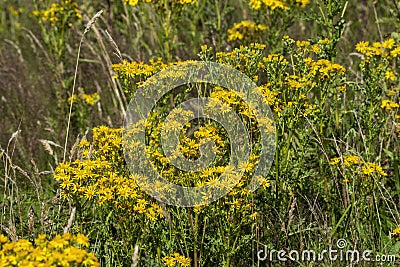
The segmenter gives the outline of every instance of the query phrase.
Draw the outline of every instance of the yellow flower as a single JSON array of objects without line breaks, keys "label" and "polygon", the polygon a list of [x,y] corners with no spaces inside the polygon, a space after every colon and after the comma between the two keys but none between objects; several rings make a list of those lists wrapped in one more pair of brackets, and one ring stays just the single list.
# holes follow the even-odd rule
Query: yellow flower
[{"label": "yellow flower", "polygon": [[143,205],[144,207],[147,203],[147,201],[143,199],[138,199],[137,201],[138,205]]},{"label": "yellow flower", "polygon": [[356,50],[361,53],[365,53],[366,52],[368,47],[369,47],[369,42],[367,41],[363,41],[359,42],[356,46]]},{"label": "yellow flower", "polygon": [[249,41],[258,36],[264,31],[268,29],[268,27],[261,24],[257,24],[248,20],[244,20],[239,23],[235,23],[233,27],[229,29],[228,30],[228,40],[229,42],[237,40],[241,40],[246,39],[244,40]]},{"label": "yellow flower", "polygon": [[155,221],[157,218],[155,211],[152,207],[148,209],[147,210],[146,215],[151,221]]},{"label": "yellow flower", "polygon": [[9,241],[9,239],[5,236],[2,234],[0,236],[0,244],[8,243]]},{"label": "yellow flower", "polygon": [[317,54],[321,51],[321,50],[318,45],[319,44],[316,44],[312,45],[312,51]]},{"label": "yellow flower", "polygon": [[166,257],[164,257],[163,260],[166,266],[170,267],[175,266],[176,261],[174,260],[176,259],[168,256]]},{"label": "yellow flower", "polygon": [[16,9],[12,6],[9,6],[8,9],[10,13],[14,16],[18,16],[20,12],[20,11]]},{"label": "yellow flower", "polygon": [[301,47],[308,47],[310,46],[310,42],[308,41],[303,41],[297,40],[296,42],[296,46]]},{"label": "yellow flower", "polygon": [[363,174],[367,175],[371,175],[375,173],[382,176],[387,176],[387,173],[383,171],[381,167],[375,163],[367,162],[362,166],[362,170]]},{"label": "yellow flower", "polygon": [[136,6],[138,4],[138,0],[124,0],[124,2],[129,4],[131,6]]},{"label": "yellow flower", "polygon": [[99,267],[99,262],[95,256],[85,250],[75,247],[75,238],[82,239],[85,245],[89,246],[86,240],[87,238],[81,234],[76,237],[68,233],[62,235],[58,235],[52,240],[47,240],[45,234],[38,236],[35,240],[35,248],[31,242],[25,239],[20,239],[16,242],[8,243],[2,246],[0,253],[1,257],[0,264],[2,266],[26,266],[30,267],[43,266],[82,266]]},{"label": "yellow flower", "polygon": [[261,8],[262,2],[259,0],[250,0],[249,3],[251,8],[255,10],[257,10]]},{"label": "yellow flower", "polygon": [[[249,0],[249,4],[252,9],[257,10],[261,8],[262,6],[267,9],[273,10],[278,9],[285,10],[289,10],[289,9],[288,5],[284,2],[277,0]],[[307,0],[303,0],[298,2],[299,3],[307,2]]]},{"label": "yellow flower", "polygon": [[396,228],[391,232],[392,237],[397,241],[400,241],[400,226]]},{"label": "yellow flower", "polygon": [[399,106],[400,105],[390,100],[382,100],[381,108],[383,108],[387,111],[388,111],[394,108],[398,108]]},{"label": "yellow flower", "polygon": [[96,191],[94,186],[89,186],[91,187],[87,187],[85,191],[85,198],[90,200],[95,195]]},{"label": "yellow flower", "polygon": [[400,46],[398,46],[394,48],[390,53],[391,56],[395,58],[400,54]]},{"label": "yellow flower", "polygon": [[395,43],[394,39],[392,38],[388,38],[390,39],[386,39],[382,44],[382,47],[387,49],[391,49]]},{"label": "yellow flower", "polygon": [[90,146],[89,140],[88,142],[86,138],[85,138],[83,139],[82,139],[80,143],[78,145],[79,148],[88,147]]},{"label": "yellow flower", "polygon": [[165,265],[170,267],[174,266],[189,267],[191,262],[191,259],[183,256],[178,253],[173,253],[172,255],[166,256],[162,259]]},{"label": "yellow flower", "polygon": [[83,98],[85,102],[89,105],[93,106],[95,103],[99,101],[100,97],[98,94],[99,93],[95,93],[90,95],[88,94],[83,94]]},{"label": "yellow flower", "polygon": [[135,205],[133,209],[140,214],[142,214],[146,212],[146,210],[145,206],[141,205]]},{"label": "yellow flower", "polygon": [[87,172],[85,169],[80,169],[75,172],[75,177],[80,180],[84,180],[87,176],[88,173]]},{"label": "yellow flower", "polygon": [[261,184],[264,189],[265,189],[271,186],[271,184],[269,180],[268,179],[264,179]]},{"label": "yellow flower", "polygon": [[394,81],[396,78],[395,73],[394,75],[393,71],[386,71],[385,76],[386,79],[389,80]]},{"label": "yellow flower", "polygon": [[328,42],[330,42],[328,38],[324,38],[326,39],[319,40],[318,43],[318,44],[322,45],[326,45],[330,43]]},{"label": "yellow flower", "polygon": [[258,214],[258,212],[255,212],[250,215],[250,216],[252,220],[255,220],[257,218]]},{"label": "yellow flower", "polygon": [[76,242],[80,245],[84,247],[89,247],[89,242],[87,241],[89,241],[88,237],[85,236],[79,233],[78,233],[76,237]]},{"label": "yellow flower", "polygon": [[130,191],[132,191],[130,187],[126,185],[125,185],[118,187],[118,195],[122,197],[122,198],[126,198],[130,197],[130,196],[132,192]]},{"label": "yellow flower", "polygon": [[201,210],[201,206],[196,206],[193,208],[195,213],[199,213]]},{"label": "yellow flower", "polygon": [[191,259],[189,258],[185,258],[184,256],[180,256],[179,259],[179,261],[182,267],[189,267],[191,262]]},{"label": "yellow flower", "polygon": [[242,40],[244,38],[243,34],[237,31],[231,30],[233,29],[228,29],[228,40],[229,42],[237,40]]},{"label": "yellow flower", "polygon": [[344,156],[344,165],[348,167],[348,166],[360,164],[361,162],[360,158],[358,156],[352,155],[348,155],[350,156]]},{"label": "yellow flower", "polygon": [[310,0],[296,0],[296,2],[301,4],[301,7],[304,7],[310,3]]},{"label": "yellow flower", "polygon": [[[344,156],[343,157],[343,164],[345,167],[349,167],[352,165],[357,165],[361,163],[361,159],[357,156],[353,155],[346,155]],[[340,163],[341,161],[342,160],[338,157],[334,158],[332,158],[330,162],[330,165],[336,165]]]},{"label": "yellow flower", "polygon": [[71,180],[67,179],[65,180],[60,184],[60,188],[63,189],[68,189],[68,188],[73,186],[73,182]]},{"label": "yellow flower", "polygon": [[66,26],[71,27],[71,20],[80,20],[82,17],[82,15],[78,8],[78,4],[70,0],[62,0],[58,3],[53,3],[49,8],[41,10],[36,10],[32,12],[32,15],[36,17],[43,22],[50,22],[51,26],[64,27]]}]

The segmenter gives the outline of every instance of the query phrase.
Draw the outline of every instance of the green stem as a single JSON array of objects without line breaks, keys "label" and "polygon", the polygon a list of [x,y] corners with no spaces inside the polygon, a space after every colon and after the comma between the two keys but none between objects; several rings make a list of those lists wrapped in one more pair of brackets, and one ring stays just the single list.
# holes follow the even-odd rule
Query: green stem
[{"label": "green stem", "polygon": [[218,51],[222,50],[221,49],[221,36],[220,38],[221,34],[221,13],[219,4],[218,0],[215,0],[215,3],[217,15],[217,23],[218,39]]}]

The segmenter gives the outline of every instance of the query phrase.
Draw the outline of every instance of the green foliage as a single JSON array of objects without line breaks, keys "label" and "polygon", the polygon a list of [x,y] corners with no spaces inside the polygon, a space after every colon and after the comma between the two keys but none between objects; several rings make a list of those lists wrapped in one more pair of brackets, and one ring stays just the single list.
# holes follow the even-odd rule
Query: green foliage
[{"label": "green foliage", "polygon": [[[400,131],[400,69],[399,7],[395,1],[357,2],[338,0],[261,0],[239,1],[177,0],[171,1],[143,0],[76,2],[68,0],[52,1],[34,1],[22,7],[20,2],[8,0],[1,4],[0,31],[5,90],[0,89],[1,134],[0,147],[3,210],[0,221],[2,232],[14,241],[18,238],[33,238],[42,232],[54,237],[65,230],[89,236],[92,251],[102,266],[131,266],[134,257],[140,266],[253,266],[270,263],[258,262],[257,253],[266,246],[270,249],[321,251],[334,246],[341,237],[348,241],[347,249],[372,250],[374,254],[391,254],[399,257],[400,219],[399,137]],[[170,92],[161,99],[147,121],[139,121],[133,130],[146,132],[146,150],[155,169],[170,182],[186,186],[198,186],[212,183],[229,167],[230,143],[227,132],[216,121],[205,119],[188,121],[180,131],[178,149],[190,160],[200,156],[200,142],[207,137],[216,144],[216,160],[202,172],[188,173],[174,167],[163,153],[160,134],[163,128],[175,127],[175,120],[164,126],[164,121],[173,109],[186,100],[199,96],[209,97],[224,103],[220,108],[231,108],[251,131],[252,151],[242,179],[227,195],[212,203],[191,208],[168,206],[147,195],[136,183],[140,178],[129,173],[122,148],[122,109],[150,77],[168,68],[196,59],[224,64],[242,72],[252,80],[273,112],[277,145],[272,169],[262,177],[262,186],[252,193],[246,188],[259,162],[261,132],[270,130],[271,121],[257,122],[254,113],[241,95],[215,85],[189,84]],[[78,46],[83,26],[98,9],[106,10],[85,36],[78,68],[77,90],[73,96],[71,90]],[[66,161],[62,162],[65,123],[72,99],[72,129]],[[29,104],[32,110],[45,110],[40,117],[29,116],[25,109]],[[326,260],[310,263],[338,267],[341,263]],[[188,113],[179,110],[177,116],[190,117]],[[34,146],[40,138],[41,147]],[[14,85],[22,90],[10,90]],[[27,133],[37,133],[28,139]],[[293,262],[302,266],[308,263]]]}]

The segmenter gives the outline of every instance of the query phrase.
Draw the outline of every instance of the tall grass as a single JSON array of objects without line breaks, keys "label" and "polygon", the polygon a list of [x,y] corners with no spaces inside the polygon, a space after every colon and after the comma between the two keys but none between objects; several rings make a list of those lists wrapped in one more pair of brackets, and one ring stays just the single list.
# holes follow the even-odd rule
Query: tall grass
[{"label": "tall grass", "polygon": [[[13,242],[26,238],[31,240],[44,233],[51,237],[64,233],[86,234],[102,266],[184,266],[190,258],[190,266],[283,266],[287,263],[294,266],[343,266],[343,261],[313,261],[266,262],[257,260],[257,253],[264,248],[289,251],[293,249],[322,251],[336,246],[339,239],[346,239],[348,249],[371,250],[376,254],[391,254],[397,257],[396,265],[400,256],[400,227],[399,124],[399,63],[395,48],[400,45],[400,7],[396,1],[344,1],[340,0],[282,1],[290,10],[263,6],[267,1],[206,0],[184,1],[110,1],[31,1],[4,0],[0,5],[0,125],[1,231]],[[121,128],[125,109],[141,83],[170,64],[178,64],[191,59],[220,62],[242,71],[261,87],[275,115],[277,147],[275,160],[262,188],[250,195],[240,185],[229,195],[210,205],[192,208],[171,207],[154,200],[135,187],[127,169],[121,146]],[[169,108],[192,96],[195,86],[165,96],[158,111],[161,115],[150,119],[152,133],[159,131],[160,121]],[[226,143],[226,133],[211,122],[201,121],[186,132],[201,135],[200,127],[214,126],[211,137]],[[236,97],[211,86],[201,90],[227,103]],[[101,178],[120,177],[106,182],[114,189],[112,199],[104,200],[99,185]],[[105,166],[96,166],[82,183],[76,172],[100,160]],[[187,176],[175,170],[169,179],[178,183],[191,183]],[[151,158],[160,172],[168,171],[161,155]],[[181,139],[189,157],[195,157],[189,141],[195,134]],[[242,112],[247,106],[238,100],[230,106]],[[64,9],[51,13],[53,2],[65,4]],[[72,178],[72,185],[63,185],[64,170]],[[131,185],[131,196],[122,196],[126,183]],[[255,129],[250,116],[241,118]],[[144,66],[150,71],[144,74],[139,66]],[[257,141],[258,129],[251,134]],[[373,266],[364,260],[361,266]],[[228,154],[220,153],[221,162]],[[362,40],[370,43],[357,46]],[[154,146],[153,153],[162,151]],[[158,141],[152,135],[149,142]],[[79,189],[68,190],[77,184]]]}]

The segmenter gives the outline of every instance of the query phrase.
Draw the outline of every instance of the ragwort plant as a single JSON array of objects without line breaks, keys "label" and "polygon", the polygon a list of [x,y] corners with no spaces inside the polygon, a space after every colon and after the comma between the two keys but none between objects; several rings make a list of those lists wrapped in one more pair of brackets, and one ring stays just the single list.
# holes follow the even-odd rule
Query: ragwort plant
[{"label": "ragwort plant", "polygon": [[[159,261],[169,262],[168,254],[178,251],[187,257],[192,256],[195,265],[201,264],[220,263],[229,267],[236,255],[251,242],[251,230],[258,215],[249,190],[246,187],[246,177],[251,174],[257,164],[258,155],[250,155],[251,164],[246,167],[244,178],[229,195],[217,203],[191,209],[168,207],[156,202],[142,191],[136,184],[135,180],[142,177],[133,177],[128,172],[125,165],[121,145],[121,129],[111,129],[103,126],[94,129],[92,145],[85,139],[78,144],[81,149],[78,160],[69,164],[62,164],[57,167],[55,177],[60,183],[65,198],[73,198],[80,214],[85,214],[85,220],[103,222],[114,230],[103,236],[110,244],[116,251],[112,258],[118,257],[119,263],[129,261],[133,246],[121,247],[116,244],[140,244],[141,248]],[[199,186],[213,183],[220,173],[225,171],[226,166],[210,166],[199,174],[187,173],[168,165],[168,159],[160,152],[160,132],[163,125],[157,121],[157,116],[153,115],[148,122],[141,121],[129,130],[134,132],[149,128],[145,131],[149,136],[147,149],[155,168],[167,179],[178,184]],[[188,136],[187,133],[190,129],[190,123],[182,129],[180,150],[189,158],[198,156],[198,140],[207,137],[214,140],[221,152],[217,152],[217,159],[226,160],[226,135],[222,129],[210,122],[200,122],[199,127]],[[256,118],[240,102],[240,98],[221,88],[216,88],[210,95],[214,98],[225,98],[237,111],[253,118],[253,124]],[[101,230],[95,234],[104,233],[104,223],[98,223]],[[266,178],[262,183],[265,188],[269,187],[269,182]],[[236,236],[233,241],[227,237],[232,235]],[[128,143],[124,146],[135,146],[135,144]],[[186,116],[178,111],[178,116]],[[164,247],[164,251],[160,251],[160,247]],[[106,264],[112,264],[105,259]],[[225,218],[229,218],[228,223]]]},{"label": "ragwort plant", "polygon": [[[54,172],[62,203],[77,207],[77,215],[70,232],[86,234],[92,242],[92,248],[102,266],[131,266],[136,244],[140,247],[138,261],[140,266],[252,266],[263,264],[257,260],[257,252],[266,246],[270,249],[314,249],[318,251],[335,246],[337,238],[345,238],[352,249],[372,249],[374,253],[389,253],[399,256],[399,212],[400,186],[398,162],[399,108],[398,54],[400,46],[395,34],[378,42],[364,41],[354,47],[361,59],[353,77],[335,56],[344,31],[344,17],[347,1],[316,1],[316,5],[307,1],[277,1],[251,0],[244,3],[250,7],[251,16],[232,24],[224,41],[222,11],[217,9],[212,28],[218,31],[216,39],[201,47],[199,59],[224,64],[243,72],[255,82],[274,113],[277,145],[274,163],[269,174],[262,177],[262,186],[252,194],[247,188],[247,183],[259,161],[259,145],[260,131],[271,131],[271,121],[257,122],[253,113],[241,95],[215,85],[189,84],[165,95],[146,121],[140,121],[130,131],[146,131],[146,147],[137,147],[132,143],[123,144],[122,129],[104,126],[93,127],[91,134],[79,138],[70,156],[71,161],[58,164]],[[160,135],[163,128],[170,130],[180,124],[173,120],[194,115],[177,108],[167,125],[165,119],[172,109],[193,96],[208,96],[225,104],[214,108],[220,113],[232,108],[249,129],[254,143],[243,177],[227,195],[215,202],[192,208],[179,208],[165,205],[148,196],[136,183],[145,177],[129,174],[121,145],[136,149],[146,149],[155,169],[170,182],[186,186],[199,186],[215,182],[220,174],[228,170],[229,140],[227,132],[216,122],[205,119],[189,121],[180,131],[178,150],[189,159],[198,159],[201,140],[208,138],[215,143],[216,161],[201,172],[193,174],[175,168],[163,153]],[[214,7],[206,1],[126,1],[117,4],[128,16],[125,21],[135,21],[129,27],[148,27],[153,35],[141,41],[151,55],[158,54],[163,57],[146,61],[125,60],[111,66],[127,97],[131,98],[149,77],[171,66],[187,62],[174,60],[180,38],[181,22],[187,14],[197,9]],[[59,5],[44,7],[38,11],[52,52],[57,57],[65,52],[66,41],[56,36],[63,31],[55,25],[76,18],[76,4],[70,13],[54,12]],[[316,19],[321,28],[318,35],[306,40],[296,40],[284,35],[288,28],[304,10],[309,16],[302,14],[303,19]],[[77,104],[76,114],[84,124],[86,108],[97,101],[97,96],[79,92],[69,98]],[[26,257],[34,248],[26,241],[8,247],[24,247],[20,257]],[[309,264],[338,265],[326,259],[322,262],[317,260]],[[57,242],[47,241],[51,246],[66,243],[56,236]],[[74,255],[89,256],[81,250]],[[159,48],[159,54],[150,52],[155,47]],[[46,14],[58,17],[44,20]],[[215,8],[224,5],[216,0]],[[15,257],[13,252],[5,257]],[[76,264],[84,264],[80,258]],[[71,253],[63,251],[68,258]]]},{"label": "ragwort plant", "polygon": [[[127,172],[122,155],[120,129],[113,130],[105,127],[94,128],[93,145],[84,140],[80,143],[84,160],[75,162],[73,166],[74,171],[55,178],[60,180],[65,196],[71,196],[79,203],[85,203],[78,210],[91,216],[105,216],[100,221],[106,221],[114,231],[113,238],[122,239],[125,244],[139,244],[148,253],[152,251],[160,263],[162,257],[168,257],[157,248],[162,244],[173,253],[179,251],[188,257],[192,256],[195,264],[206,265],[212,262],[227,266],[254,261],[254,257],[237,259],[235,255],[249,248],[255,254],[255,248],[271,238],[271,234],[263,227],[268,221],[268,214],[261,204],[266,199],[290,203],[296,194],[310,190],[321,191],[327,205],[332,201],[339,201],[336,196],[331,196],[330,188],[340,187],[337,180],[332,181],[324,180],[321,185],[311,183],[308,177],[318,174],[319,168],[326,168],[328,157],[313,169],[305,170],[305,162],[310,161],[310,152],[305,150],[315,135],[319,138],[328,134],[337,134],[334,126],[340,123],[336,112],[332,112],[328,104],[338,106],[338,101],[346,90],[344,77],[345,69],[340,65],[324,59],[324,49],[330,44],[328,39],[320,40],[313,44],[308,41],[295,41],[285,36],[282,41],[289,54],[293,65],[282,55],[278,54],[263,55],[264,45],[258,44],[247,47],[241,47],[231,52],[217,52],[214,56],[211,49],[204,46],[199,56],[206,60],[214,60],[240,70],[260,84],[260,88],[267,102],[275,112],[278,132],[277,160],[270,176],[274,178],[274,194],[262,191],[253,196],[244,186],[246,179],[239,183],[231,193],[215,203],[191,209],[163,207],[143,194]],[[211,166],[198,176],[187,174],[169,165],[169,160],[163,155],[160,145],[160,134],[165,117],[157,118],[157,112],[165,113],[168,109],[174,107],[169,101],[160,101],[169,108],[162,108],[153,113],[148,122],[140,121],[131,131],[146,129],[149,136],[147,148],[156,169],[167,179],[175,183],[188,186],[198,186],[213,182],[219,174],[225,171],[224,166]],[[189,159],[198,157],[199,139],[209,137],[221,148],[216,157],[226,158],[227,145],[225,132],[212,122],[202,121],[194,131],[190,122],[182,130],[180,149]],[[133,94],[154,71],[166,68],[169,64],[161,64],[159,60],[148,63],[125,62],[112,66],[125,86],[125,92]],[[241,102],[240,97],[223,88],[215,87],[208,92],[209,96],[225,102],[244,118],[251,118],[251,114]],[[88,201],[97,201],[99,206],[96,211],[103,210],[101,206],[108,207],[107,202],[120,199],[128,201],[114,203],[114,207],[126,208],[115,214],[84,211]],[[96,164],[110,173],[105,175],[84,170],[86,164],[95,171],[96,163],[91,163],[91,157],[107,161]],[[362,167],[364,173],[384,175],[384,171],[372,163],[365,163]],[[251,175],[253,167],[257,165],[257,155],[250,156],[251,163],[246,171]],[[109,184],[109,178],[98,178],[111,175],[112,180],[123,184]],[[264,191],[271,183],[267,178],[263,183]],[[177,95],[170,94],[165,98],[177,100]],[[192,116],[177,110],[178,116]],[[297,132],[300,127],[310,129],[301,133]],[[233,242],[225,237],[235,235]],[[166,128],[173,127],[174,123],[170,121]],[[124,223],[109,222],[122,219]],[[155,233],[163,238],[155,239]],[[263,85],[262,80],[271,81]],[[149,228],[146,234],[139,234]]]},{"label": "ragwort plant", "polygon": [[[99,221],[96,229],[110,229],[104,237],[107,241],[102,258],[107,264],[127,262],[133,250],[133,244],[139,244],[143,251],[142,262],[152,260],[172,266],[178,263],[179,256],[190,258],[195,266],[225,266],[255,264],[257,252],[264,244],[273,249],[290,246],[298,248],[298,240],[306,239],[308,248],[320,249],[322,245],[311,240],[333,240],[342,236],[355,244],[368,232],[379,238],[376,244],[373,240],[361,241],[358,246],[380,252],[379,247],[391,252],[397,246],[388,235],[393,228],[392,236],[396,237],[398,216],[396,204],[398,195],[389,194],[385,186],[397,188],[396,180],[389,179],[389,172],[382,168],[376,153],[371,156],[367,147],[377,146],[376,141],[388,140],[380,136],[368,139],[363,137],[377,130],[365,124],[363,113],[355,114],[351,110],[358,110],[375,115],[369,108],[375,108],[382,116],[398,119],[398,115],[389,113],[398,108],[395,98],[388,100],[378,93],[357,90],[374,90],[374,85],[350,82],[346,78],[346,69],[332,59],[332,39],[297,41],[284,35],[282,41],[283,54],[265,54],[266,45],[258,44],[237,47],[231,52],[214,52],[212,48],[203,46],[199,56],[202,60],[218,62],[240,70],[256,82],[275,115],[277,146],[275,162],[271,171],[262,183],[263,187],[253,194],[244,187],[258,161],[257,154],[251,155],[250,162],[243,178],[228,195],[213,203],[193,208],[175,208],[155,202],[141,191],[132,178],[126,170],[121,148],[121,129],[95,128],[92,144],[83,139],[79,146],[83,149],[79,159],[66,167],[67,172],[57,167],[56,179],[60,180],[65,197],[72,198],[85,218],[80,221],[82,230],[84,221]],[[240,96],[224,88],[212,86],[206,88],[189,85],[188,88],[166,95],[147,121],[140,121],[131,131],[146,131],[148,152],[155,168],[169,181],[186,186],[211,184],[226,167],[213,165],[200,174],[187,174],[170,165],[160,146],[160,134],[163,127],[175,127],[173,121],[163,125],[168,110],[192,96],[192,89],[196,88],[205,95],[221,100],[238,113],[256,137],[260,127],[256,124],[252,114]],[[196,159],[199,155],[199,140],[210,137],[218,146],[217,159],[227,159],[227,135],[219,125],[211,121],[203,120],[186,124],[181,131],[179,150],[188,158]],[[148,62],[123,62],[113,67],[127,94],[133,96],[152,74],[181,62],[163,63],[162,58]],[[312,210],[309,217],[295,217],[293,213],[296,206],[299,211]],[[364,111],[359,98],[370,96],[374,99]],[[384,151],[393,156],[390,150],[397,151],[389,139]],[[389,70],[385,70],[385,82],[396,80]],[[362,136],[363,144],[351,138],[355,131]],[[177,115],[190,118],[192,114],[176,109]],[[301,231],[305,223],[314,238]],[[320,203],[314,208],[310,202],[313,197]],[[366,75],[365,62],[361,62],[361,71]],[[90,166],[101,166],[103,173]],[[315,154],[323,154],[318,160],[314,160]],[[394,42],[389,49],[396,49]],[[382,225],[382,218],[386,218],[386,223]],[[395,167],[394,176],[399,177]],[[271,220],[271,214],[278,220]],[[389,95],[395,97],[394,90]]]}]

